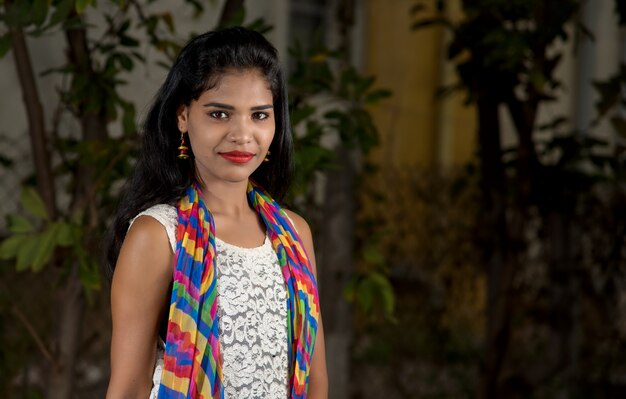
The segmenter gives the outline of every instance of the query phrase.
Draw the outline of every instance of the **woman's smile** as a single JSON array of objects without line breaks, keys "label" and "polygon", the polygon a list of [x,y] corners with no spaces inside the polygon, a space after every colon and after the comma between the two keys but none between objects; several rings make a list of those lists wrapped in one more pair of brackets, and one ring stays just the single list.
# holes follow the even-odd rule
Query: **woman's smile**
[{"label": "woman's smile", "polygon": [[249,152],[239,151],[231,151],[229,152],[221,152],[219,153],[222,157],[231,162],[238,164],[244,164],[252,160],[255,154]]}]

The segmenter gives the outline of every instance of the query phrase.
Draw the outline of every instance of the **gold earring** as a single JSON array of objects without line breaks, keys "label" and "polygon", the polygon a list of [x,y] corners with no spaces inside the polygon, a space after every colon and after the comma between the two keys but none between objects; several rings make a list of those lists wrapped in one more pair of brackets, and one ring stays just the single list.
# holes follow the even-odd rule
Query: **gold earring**
[{"label": "gold earring", "polygon": [[263,162],[268,162],[270,161],[269,156],[272,153],[268,150],[264,159]]},{"label": "gold earring", "polygon": [[180,153],[176,156],[180,159],[183,160],[189,158],[189,156],[187,153],[188,149],[189,149],[186,145],[184,136],[185,134],[186,133],[181,131],[180,144],[178,148],[179,152]]}]

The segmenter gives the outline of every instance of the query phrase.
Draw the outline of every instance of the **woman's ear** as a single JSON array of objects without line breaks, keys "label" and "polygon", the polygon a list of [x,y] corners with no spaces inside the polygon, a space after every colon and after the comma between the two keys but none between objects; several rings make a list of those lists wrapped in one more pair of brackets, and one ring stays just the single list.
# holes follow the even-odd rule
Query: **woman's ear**
[{"label": "woman's ear", "polygon": [[188,130],[188,108],[185,104],[181,104],[177,110],[177,122],[178,128],[180,132],[187,132]]}]

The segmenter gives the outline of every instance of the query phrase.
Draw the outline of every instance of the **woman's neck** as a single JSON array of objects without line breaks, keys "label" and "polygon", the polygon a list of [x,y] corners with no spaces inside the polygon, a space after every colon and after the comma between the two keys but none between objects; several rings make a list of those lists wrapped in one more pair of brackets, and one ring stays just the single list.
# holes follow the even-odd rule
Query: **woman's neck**
[{"label": "woman's neck", "polygon": [[212,182],[209,184],[201,184],[200,187],[205,204],[213,215],[221,214],[234,217],[238,217],[250,211],[250,206],[247,199],[247,182],[230,183],[221,181],[222,182]]}]

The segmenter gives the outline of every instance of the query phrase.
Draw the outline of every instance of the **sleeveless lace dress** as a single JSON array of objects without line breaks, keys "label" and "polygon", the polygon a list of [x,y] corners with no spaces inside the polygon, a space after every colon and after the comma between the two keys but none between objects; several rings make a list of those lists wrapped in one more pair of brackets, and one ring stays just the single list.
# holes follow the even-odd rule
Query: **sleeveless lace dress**
[{"label": "sleeveless lace dress", "polygon": [[[225,398],[276,398],[285,399],[288,395],[288,362],[286,290],[276,254],[267,236],[264,243],[257,248],[242,248],[224,242],[216,237],[218,293],[219,335],[222,354]],[[148,215],[154,218],[164,226],[173,251],[175,251],[176,241],[177,212],[174,206],[162,204],[151,207],[137,216]],[[149,399],[156,399],[163,365],[163,342],[160,342],[153,377],[153,386]]]}]

